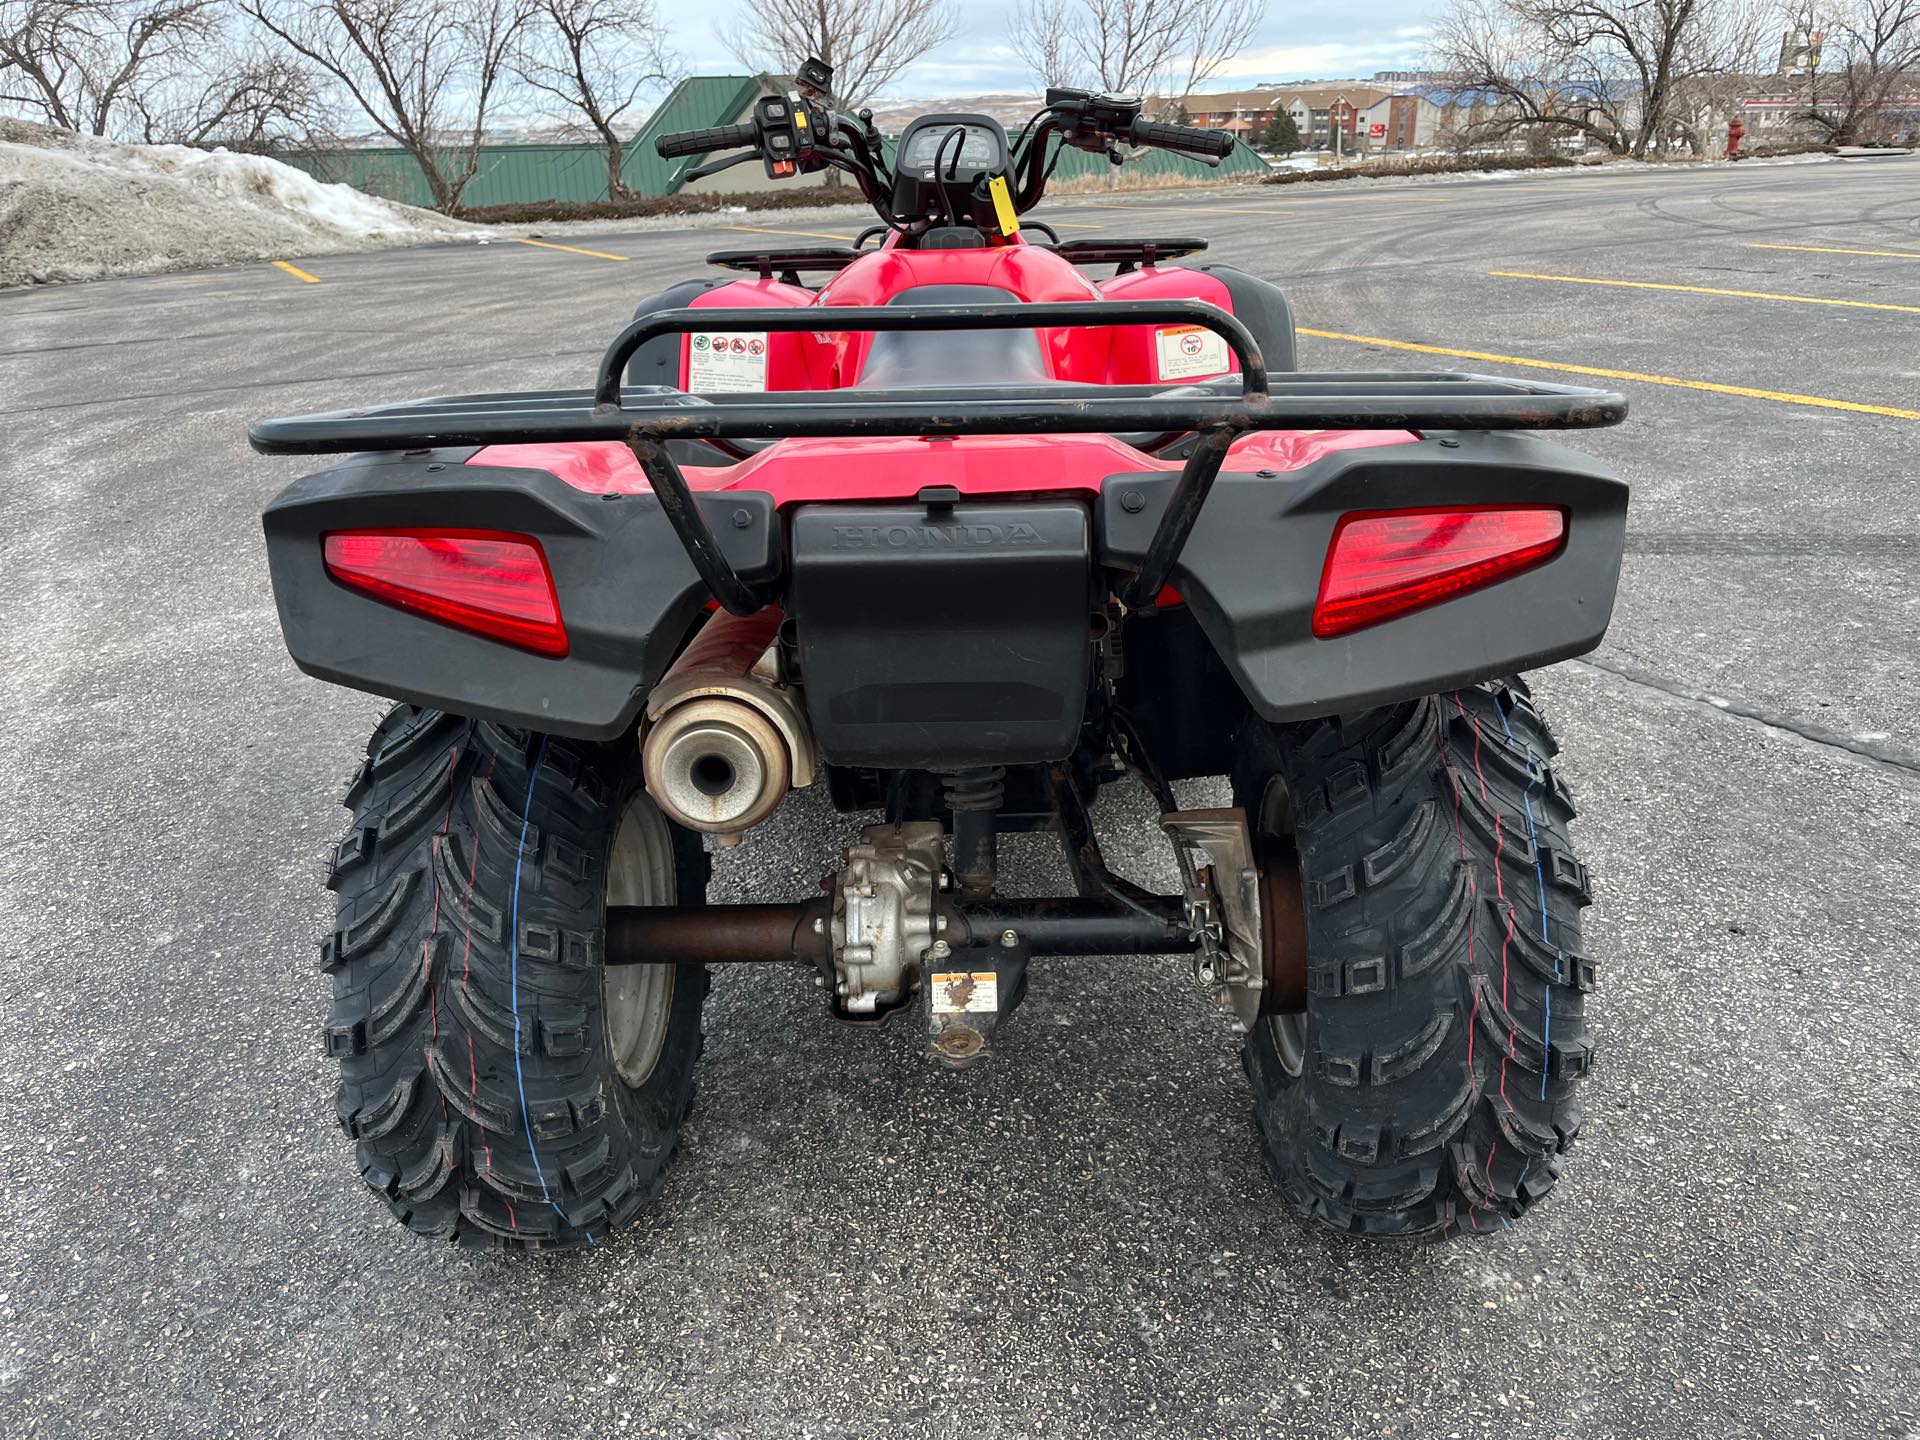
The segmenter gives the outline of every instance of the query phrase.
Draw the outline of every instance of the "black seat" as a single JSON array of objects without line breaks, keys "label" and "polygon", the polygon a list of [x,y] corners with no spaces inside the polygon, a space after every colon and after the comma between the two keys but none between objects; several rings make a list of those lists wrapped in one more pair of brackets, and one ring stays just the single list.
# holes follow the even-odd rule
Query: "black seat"
[{"label": "black seat", "polygon": [[[878,332],[873,335],[867,357],[853,388],[896,389],[962,386],[980,384],[1044,384],[1052,381],[1037,331],[1004,329]],[[998,286],[957,284],[912,286],[900,292],[886,303],[907,306],[1020,303],[1019,295]]]}]

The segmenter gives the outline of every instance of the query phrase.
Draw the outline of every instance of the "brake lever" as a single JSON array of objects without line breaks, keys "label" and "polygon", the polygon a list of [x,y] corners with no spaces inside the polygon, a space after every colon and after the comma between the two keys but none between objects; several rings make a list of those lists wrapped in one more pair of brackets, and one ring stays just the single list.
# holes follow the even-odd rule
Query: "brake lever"
[{"label": "brake lever", "polygon": [[760,159],[758,150],[748,150],[695,168],[685,173],[682,179],[683,184],[700,179],[749,161]]}]

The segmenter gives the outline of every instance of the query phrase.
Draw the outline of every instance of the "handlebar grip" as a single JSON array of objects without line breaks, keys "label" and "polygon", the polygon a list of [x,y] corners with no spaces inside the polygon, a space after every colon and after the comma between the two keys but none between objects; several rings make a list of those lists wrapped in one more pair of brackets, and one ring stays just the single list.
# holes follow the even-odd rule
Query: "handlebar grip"
[{"label": "handlebar grip", "polygon": [[758,145],[758,129],[752,122],[663,135],[657,140],[655,148],[661,158],[671,158],[702,155],[718,151]]},{"label": "handlebar grip", "polygon": [[1162,148],[1211,158],[1224,159],[1234,149],[1235,137],[1229,132],[1151,121],[1142,117],[1135,119],[1130,128],[1129,137],[1135,144]]}]

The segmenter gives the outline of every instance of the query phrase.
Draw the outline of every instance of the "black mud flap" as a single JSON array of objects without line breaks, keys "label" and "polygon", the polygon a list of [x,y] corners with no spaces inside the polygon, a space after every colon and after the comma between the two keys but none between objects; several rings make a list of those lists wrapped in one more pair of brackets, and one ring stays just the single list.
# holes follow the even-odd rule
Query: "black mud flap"
[{"label": "black mud flap", "polygon": [[[266,508],[263,521],[274,593],[288,649],[301,670],[325,680],[401,700],[551,733],[606,740],[632,727],[646,692],[664,672],[707,604],[707,591],[653,495],[585,494],[541,469],[464,465],[472,449],[361,455],[295,482]],[[564,658],[548,658],[462,631],[349,590],[329,577],[323,563],[323,537],[331,531],[412,527],[503,531],[538,540],[551,569],[569,647]],[[698,498],[712,530],[742,577],[769,582],[779,576],[783,547],[770,495],[730,491]]]},{"label": "black mud flap", "polygon": [[[1171,580],[1256,712],[1268,720],[1293,720],[1369,707],[1534,667],[1587,652],[1603,638],[1612,611],[1623,549],[1628,487],[1598,460],[1530,435],[1462,432],[1405,444],[1343,450],[1286,475],[1222,471],[1183,549]],[[1478,591],[1333,639],[1316,638],[1311,625],[1323,567],[1337,522],[1350,512],[1501,503],[1563,506],[1567,519],[1565,547],[1548,563]],[[1098,505],[1098,554],[1102,564],[1123,570],[1139,566],[1176,477],[1158,473],[1109,477]]]},{"label": "black mud flap", "polygon": [[832,764],[893,768],[947,768],[1056,760],[1070,754],[1080,734],[1091,670],[1093,598],[1090,515],[1081,501],[1017,499],[963,502],[941,491],[940,498],[917,505],[804,504],[793,512],[789,614],[796,636],[802,682],[820,751]]}]

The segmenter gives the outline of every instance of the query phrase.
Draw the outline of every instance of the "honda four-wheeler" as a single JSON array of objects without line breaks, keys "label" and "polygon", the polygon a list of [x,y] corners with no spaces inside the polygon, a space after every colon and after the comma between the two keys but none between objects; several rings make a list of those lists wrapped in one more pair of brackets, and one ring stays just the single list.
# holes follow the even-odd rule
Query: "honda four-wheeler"
[{"label": "honda four-wheeler", "polygon": [[[1267,1164],[1290,1208],[1344,1234],[1405,1238],[1501,1228],[1549,1193],[1576,1132],[1591,1044],[1581,1011],[1594,974],[1579,932],[1589,882],[1567,839],[1573,804],[1520,670],[1591,649],[1608,624],[1622,549],[1627,487],[1596,462],[1520,431],[1615,424],[1626,407],[1612,392],[1456,373],[1301,373],[1282,290],[1180,238],[1060,239],[1028,220],[1062,148],[1225,155],[1232,137],[1146,119],[1136,99],[1057,89],[1015,139],[984,115],[927,115],[887,149],[867,118],[834,109],[828,72],[813,61],[739,125],[662,138],[663,156],[714,156],[694,176],[757,157],[770,177],[844,171],[882,221],[848,247],[763,246],[709,256],[724,272],[652,296],[606,350],[591,389],[455,396],[257,424],[252,443],[267,454],[351,453],[281,493],[263,519],[285,641],[308,674],[394,699],[345,795],[353,820],[330,863],[339,919],[322,952],[335,992],[324,1042],[343,1072],[337,1107],[368,1182],[413,1230],[468,1243],[550,1248],[595,1242],[634,1219],[656,1194],[693,1096],[709,965],[807,966],[829,1018],[923,1028],[930,1058],[959,1067],[988,1057],[1044,958],[1175,955],[1240,1035]],[[709,906],[707,847],[746,843],[794,790],[816,785],[863,828],[812,896]],[[1102,785],[1143,785],[1171,845],[1177,893],[1159,894],[1108,866],[1088,814]],[[1026,829],[1058,834],[1076,894],[1011,899],[997,881],[997,837]],[[1181,809],[1172,782],[1223,776],[1230,804]],[[1044,979],[1082,984],[1102,973],[1090,957]]]}]

